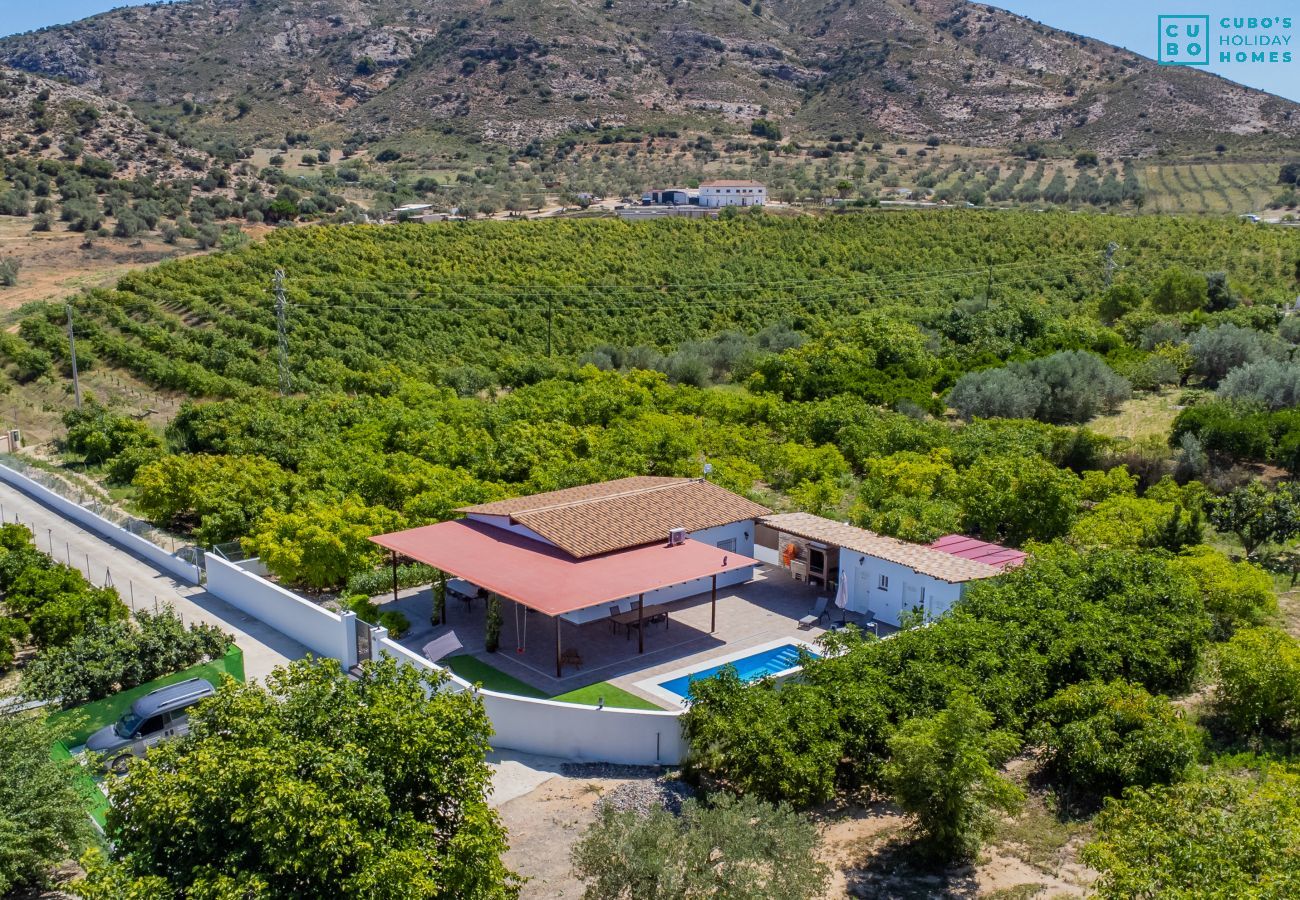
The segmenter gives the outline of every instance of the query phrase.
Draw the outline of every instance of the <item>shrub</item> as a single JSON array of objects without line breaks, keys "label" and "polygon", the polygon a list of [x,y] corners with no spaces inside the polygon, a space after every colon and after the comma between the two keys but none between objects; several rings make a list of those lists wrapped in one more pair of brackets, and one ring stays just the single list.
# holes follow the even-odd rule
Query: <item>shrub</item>
[{"label": "shrub", "polygon": [[1270,410],[1275,410],[1300,406],[1300,364],[1282,362],[1272,358],[1244,364],[1231,370],[1220,382],[1217,393],[1222,399],[1256,404]]},{"label": "shrub", "polygon": [[1109,683],[1089,682],[1065,688],[1040,707],[1041,723],[1034,731],[1034,740],[1045,746],[1044,764],[1064,789],[1092,797],[1117,796],[1127,787],[1169,783],[1181,779],[1196,759],[1199,743],[1198,732],[1184,721],[1166,698],[1153,696],[1141,687],[1117,680]]},{"label": "shrub", "polygon": [[[348,578],[346,585],[346,592],[352,594],[361,594],[367,597],[374,597],[392,591],[392,572],[390,567],[383,567],[374,570],[356,573]],[[398,588],[408,588],[432,583],[437,576],[437,569],[422,563],[411,563],[398,565]]]},{"label": "shrub", "polygon": [[[40,712],[14,713],[0,712],[0,824],[0,896],[10,897],[30,895],[24,888],[42,888],[55,866],[79,855],[92,841],[91,823],[85,812],[85,798],[76,781],[81,771],[73,760],[55,758],[50,749],[59,735]],[[0,705],[8,706],[9,697],[0,697]],[[33,896],[45,892],[37,890],[29,892]]]},{"label": "shrub", "polygon": [[1249,363],[1257,362],[1268,357],[1274,348],[1264,335],[1253,329],[1240,327],[1230,322],[1214,328],[1203,327],[1188,338],[1188,343],[1192,353],[1195,372],[1212,384],[1217,384],[1232,370]]},{"label": "shrub", "polygon": [[1250,735],[1271,735],[1281,737],[1294,737],[1300,734],[1300,644],[1285,631],[1271,627],[1241,629],[1227,643],[1220,646],[1215,655],[1217,678],[1215,701],[1217,709],[1238,733]]},{"label": "shrub", "polygon": [[191,623],[188,630],[178,615],[169,607],[156,614],[145,611],[136,612],[134,621],[120,620],[92,625],[66,645],[49,650],[37,657],[24,671],[22,690],[25,697],[58,703],[67,708],[97,700],[223,655],[233,640],[233,636],[204,623]]},{"label": "shrub", "polygon": [[410,621],[401,611],[391,610],[383,611],[364,594],[345,594],[339,599],[343,606],[355,613],[359,619],[368,624],[381,626],[387,629],[392,638],[401,638],[410,628]]},{"label": "shrub", "polygon": [[1084,860],[1102,872],[1094,888],[1101,900],[1129,900],[1136,897],[1188,900],[1195,898],[1286,898],[1300,895],[1300,868],[1295,865],[1295,848],[1300,845],[1300,776],[1274,769],[1255,776],[1220,775],[1206,780],[1130,791],[1122,801],[1110,800],[1095,821],[1097,838],[1084,849]]},{"label": "shrub", "polygon": [[683,803],[680,818],[659,807],[646,813],[603,805],[599,817],[573,848],[574,873],[588,882],[584,895],[589,900],[620,900],[624,898],[678,898],[716,896],[737,900],[809,900],[822,896],[829,878],[829,868],[818,859],[819,836],[813,823],[784,806],[773,806],[751,798],[737,799],[723,794],[706,806],[690,798]]},{"label": "shrub", "polygon": [[1003,368],[968,373],[959,379],[948,396],[948,401],[963,418],[984,417],[1033,418],[1052,423],[1083,422],[1104,410],[1111,410],[1131,395],[1130,385],[1094,354],[1082,351],[1061,351],[1050,356],[1025,363],[1014,363]]}]

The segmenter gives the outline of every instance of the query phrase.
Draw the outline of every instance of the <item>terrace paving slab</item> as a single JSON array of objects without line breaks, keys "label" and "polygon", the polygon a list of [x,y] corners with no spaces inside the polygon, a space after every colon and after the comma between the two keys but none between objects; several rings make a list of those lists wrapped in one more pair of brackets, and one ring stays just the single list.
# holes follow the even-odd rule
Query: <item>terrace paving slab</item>
[{"label": "terrace paving slab", "polygon": [[[814,628],[800,628],[797,620],[808,613],[824,589],[794,580],[776,566],[760,565],[749,583],[718,589],[716,629],[711,632],[710,596],[706,592],[669,604],[669,623],[645,626],[645,653],[637,653],[637,635],[602,619],[581,625],[561,622],[561,647],[579,651],[583,666],[564,666],[562,678],[555,678],[555,641],[553,620],[503,599],[502,605],[503,624],[498,652],[488,654],[484,648],[484,602],[447,601],[447,626],[431,625],[432,597],[428,587],[400,591],[397,601],[374,598],[383,610],[395,609],[404,613],[413,626],[400,642],[418,655],[424,645],[450,627],[464,646],[463,651],[553,697],[603,680],[662,707],[671,709],[673,704],[638,687],[637,682],[689,668],[707,667],[711,660],[780,640],[814,643],[830,623],[839,621],[842,613],[832,607],[830,616]],[[849,621],[859,618],[848,612]]]}]

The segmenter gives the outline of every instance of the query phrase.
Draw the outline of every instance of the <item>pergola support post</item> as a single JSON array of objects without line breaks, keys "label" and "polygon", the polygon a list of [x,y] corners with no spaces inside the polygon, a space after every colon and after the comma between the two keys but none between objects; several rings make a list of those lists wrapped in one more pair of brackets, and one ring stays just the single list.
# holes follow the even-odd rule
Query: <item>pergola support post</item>
[{"label": "pergola support post", "polygon": [[716,613],[717,591],[717,577],[716,573],[711,578],[711,623],[710,634],[716,632]]},{"label": "pergola support post", "polygon": [[398,601],[398,563],[396,551],[390,551],[392,571],[392,583],[393,597],[394,601]]},{"label": "pergola support post", "polygon": [[644,653],[644,593],[638,595],[638,654]]},{"label": "pergola support post", "polygon": [[562,665],[561,660],[562,656],[561,643],[561,633],[560,628],[561,616],[554,616],[555,628],[555,653],[556,675],[557,679],[562,678]]}]

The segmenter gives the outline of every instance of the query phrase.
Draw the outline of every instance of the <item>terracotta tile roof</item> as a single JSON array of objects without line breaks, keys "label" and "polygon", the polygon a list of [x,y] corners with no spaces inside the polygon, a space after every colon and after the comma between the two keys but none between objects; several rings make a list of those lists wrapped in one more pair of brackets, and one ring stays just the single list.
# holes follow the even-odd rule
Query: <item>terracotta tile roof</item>
[{"label": "terracotta tile roof", "polygon": [[792,535],[848,549],[908,567],[919,573],[951,583],[959,583],[993,577],[1002,573],[999,568],[959,557],[922,545],[910,543],[854,526],[806,513],[787,513],[760,517],[759,521],[767,526]]},{"label": "terracotta tile roof", "polygon": [[691,532],[754,518],[770,513],[769,509],[706,481],[694,479],[639,476],[462,508],[464,514],[507,516],[512,523],[521,524],[576,558],[581,558],[666,540],[671,529],[681,527]]}]

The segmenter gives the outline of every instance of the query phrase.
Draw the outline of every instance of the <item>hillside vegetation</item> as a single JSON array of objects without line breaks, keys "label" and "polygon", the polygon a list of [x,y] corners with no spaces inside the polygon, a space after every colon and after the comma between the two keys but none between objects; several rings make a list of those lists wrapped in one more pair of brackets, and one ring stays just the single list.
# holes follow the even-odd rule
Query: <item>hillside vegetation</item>
[{"label": "hillside vegetation", "polygon": [[[324,387],[374,390],[396,377],[487,379],[482,384],[527,381],[539,355],[570,359],[606,344],[664,352],[733,328],[755,334],[775,324],[807,334],[822,333],[851,313],[881,309],[913,328],[917,348],[939,341],[940,356],[960,360],[953,369],[929,358],[914,393],[923,399],[955,373],[1007,357],[1083,345],[1105,353],[1116,339],[1091,317],[1078,317],[1079,304],[1103,289],[1106,244],[1115,242],[1113,265],[1140,290],[1150,290],[1171,259],[1192,272],[1225,271],[1235,291],[1255,302],[1286,300],[1294,288],[1300,246],[1294,233],[1237,222],[968,211],[871,213],[792,220],[752,213],[719,221],[476,223],[287,230],[238,252],[165,265],[121,279],[114,290],[90,291],[74,304],[85,360],[99,355],[158,384],[200,396],[279,387],[276,317],[271,289],[275,269],[286,271],[288,363],[292,392]],[[18,378],[32,378],[65,357],[60,309],[35,310],[6,344]]]},{"label": "hillside vegetation", "polygon": [[[728,676],[700,687],[688,718],[690,776],[705,789],[795,805],[857,808],[887,794],[910,816],[904,872],[928,872],[1030,824],[1016,817],[1024,793],[1059,813],[1053,832],[1088,838],[1103,897],[1131,896],[1138,881],[1203,895],[1209,871],[1150,851],[1166,843],[1184,846],[1238,893],[1285,874],[1284,855],[1241,855],[1213,828],[1190,833],[1199,796],[1225,796],[1233,835],[1286,847],[1294,809],[1295,706],[1272,682],[1296,683],[1300,645],[1281,629],[1276,588],[1296,565],[1300,494],[1286,476],[1300,471],[1300,325],[1287,311],[1296,289],[1300,248],[1295,231],[1229,220],[952,210],[784,218],[757,211],[708,221],[496,223],[281,229],[259,245],[161,265],[73,302],[81,361],[94,373],[114,365],[190,396],[158,434],[123,408],[92,401],[65,415],[62,461],[105,483],[140,515],[205,545],[238,542],[283,581],[375,613],[368,594],[385,578],[371,534],[451,518],[462,505],[636,474],[698,476],[707,459],[714,481],[777,508],[807,510],[917,542],[958,531],[1027,548],[1032,559],[1014,574],[973,589],[947,617],[882,642],[840,634],[799,682],[747,686]],[[68,384],[59,308],[30,306],[0,346],[14,394]],[[1094,432],[1088,423],[1133,401],[1173,394],[1179,408],[1140,439]],[[273,272],[286,271],[287,381],[281,394]],[[1003,764],[1022,746],[1028,781],[1013,785]],[[874,848],[863,867],[886,864]]]},{"label": "hillside vegetation", "polygon": [[1144,155],[1164,150],[1281,146],[1300,126],[1290,102],[1187,68],[1161,67],[1135,54],[964,0],[864,0],[858,3],[740,0],[694,3],[559,4],[545,0],[499,0],[487,5],[457,0],[434,8],[407,0],[194,0],[120,9],[76,23],[0,40],[0,63],[63,78],[185,122],[196,130],[258,144],[260,136],[316,129],[322,137],[362,144],[416,131],[515,147],[609,124],[746,134],[757,119],[814,136],[845,131],[992,146],[1041,141],[1093,149],[1108,155]]}]

